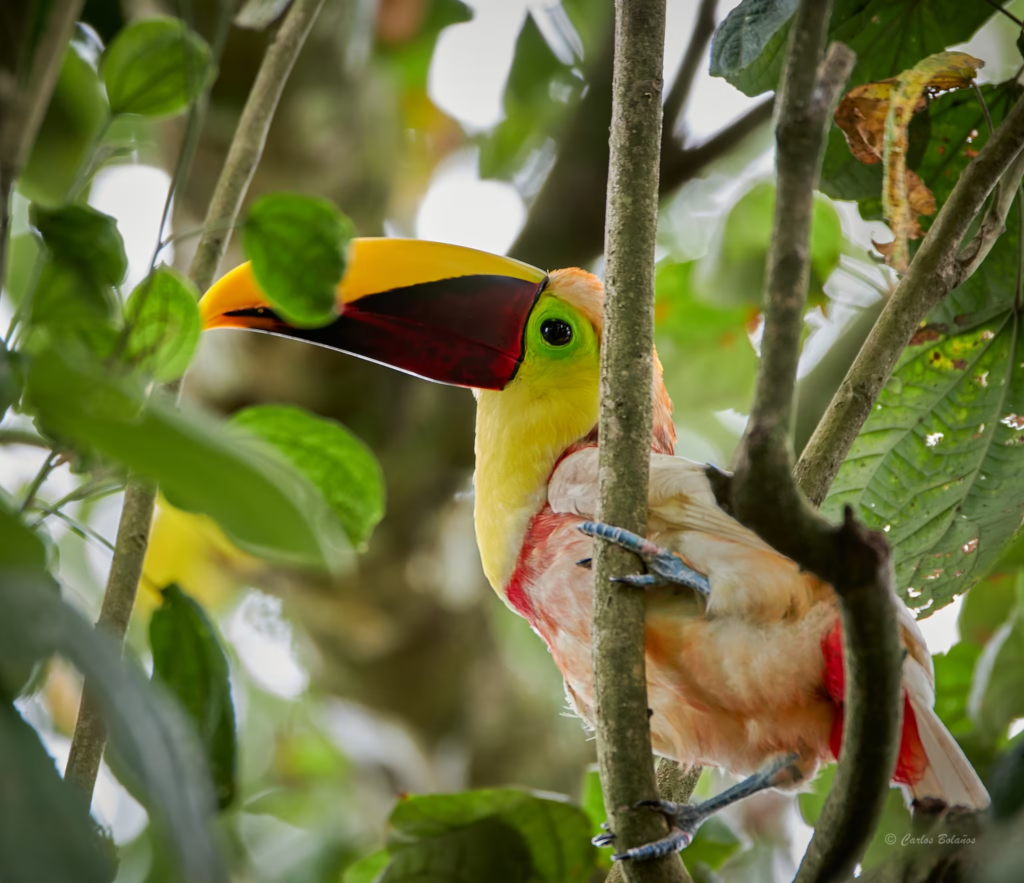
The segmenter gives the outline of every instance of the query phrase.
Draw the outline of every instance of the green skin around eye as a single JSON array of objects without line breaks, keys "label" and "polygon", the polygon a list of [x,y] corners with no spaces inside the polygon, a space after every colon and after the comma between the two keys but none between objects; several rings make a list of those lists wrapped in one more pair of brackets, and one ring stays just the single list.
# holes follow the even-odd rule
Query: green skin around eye
[{"label": "green skin around eye", "polygon": [[[590,323],[575,308],[551,295],[544,295],[534,309],[528,322],[526,337],[526,355],[528,361],[535,361],[577,359],[584,361],[591,361],[588,357],[597,355],[596,335]],[[550,343],[544,339],[541,329],[545,322],[552,320],[561,321],[568,324],[572,330],[572,339],[566,344],[558,345]]]}]

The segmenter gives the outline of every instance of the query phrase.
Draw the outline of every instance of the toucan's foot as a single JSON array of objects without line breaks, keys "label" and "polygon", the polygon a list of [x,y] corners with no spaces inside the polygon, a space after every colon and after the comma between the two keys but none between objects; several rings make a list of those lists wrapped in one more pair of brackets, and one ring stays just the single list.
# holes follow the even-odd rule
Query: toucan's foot
[{"label": "toucan's foot", "polygon": [[639,802],[636,807],[648,808],[664,814],[670,825],[670,832],[666,837],[612,856],[614,861],[633,860],[649,860],[680,851],[690,845],[699,826],[710,813],[701,810],[700,805],[678,804],[666,801],[647,800]]},{"label": "toucan's foot", "polygon": [[655,842],[627,850],[621,854],[613,855],[613,860],[642,860],[656,858],[687,847],[692,841],[701,823],[722,809],[768,788],[791,785],[803,778],[799,754],[792,753],[774,756],[757,772],[723,792],[699,804],[683,804],[657,800],[642,800],[637,806],[651,809],[664,815],[668,821],[671,829],[669,835]]},{"label": "toucan's foot", "polygon": [[680,851],[690,845],[693,839],[693,832],[673,827],[667,836],[656,841],[626,850],[625,852],[612,855],[612,861],[638,861],[655,859]]},{"label": "toucan's foot", "polygon": [[648,573],[614,578],[615,582],[636,587],[647,587],[677,584],[685,586],[707,597],[710,593],[710,585],[707,577],[690,568],[679,556],[647,539],[629,531],[599,522],[586,521],[579,526],[580,531],[589,536],[602,538],[634,553],[645,563]]},{"label": "toucan's foot", "polygon": [[601,848],[610,846],[615,841],[616,837],[614,833],[608,831],[592,838],[592,844],[597,847]]}]

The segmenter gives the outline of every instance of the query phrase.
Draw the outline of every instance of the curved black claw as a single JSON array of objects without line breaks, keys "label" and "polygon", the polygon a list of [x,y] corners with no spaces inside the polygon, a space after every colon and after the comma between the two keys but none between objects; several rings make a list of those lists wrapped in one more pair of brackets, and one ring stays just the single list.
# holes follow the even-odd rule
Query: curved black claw
[{"label": "curved black claw", "polygon": [[693,840],[693,832],[673,827],[667,836],[651,843],[629,849],[622,853],[613,854],[612,861],[626,861],[649,860],[678,852],[687,847]]},{"label": "curved black claw", "polygon": [[620,546],[637,555],[646,564],[648,574],[614,578],[613,581],[636,587],[643,587],[676,584],[683,585],[707,597],[710,593],[710,585],[707,577],[690,568],[679,556],[647,539],[629,531],[599,522],[585,521],[577,528],[588,536],[601,538]]},{"label": "curved black claw", "polygon": [[575,565],[588,570],[592,568],[592,560],[594,559],[588,557],[579,560],[575,562]]},{"label": "curved black claw", "polygon": [[594,836],[591,841],[594,846],[599,847],[606,847],[612,845],[616,838],[615,834],[610,831]]}]

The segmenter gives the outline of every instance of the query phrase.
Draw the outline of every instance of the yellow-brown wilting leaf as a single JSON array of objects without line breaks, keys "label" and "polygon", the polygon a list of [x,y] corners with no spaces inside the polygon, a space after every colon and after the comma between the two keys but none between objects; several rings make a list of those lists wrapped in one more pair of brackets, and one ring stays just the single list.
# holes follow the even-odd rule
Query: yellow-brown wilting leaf
[{"label": "yellow-brown wilting leaf", "polygon": [[934,214],[936,208],[934,196],[920,178],[906,166],[909,126],[913,115],[927,106],[927,96],[950,90],[969,87],[984,62],[965,53],[943,52],[928,57],[898,77],[856,87],[843,98],[834,115],[835,122],[843,132],[854,156],[865,164],[884,162],[883,212],[894,234],[894,242],[875,247],[886,257],[886,262],[901,272],[906,269],[908,258],[908,241],[922,236],[917,216]]}]

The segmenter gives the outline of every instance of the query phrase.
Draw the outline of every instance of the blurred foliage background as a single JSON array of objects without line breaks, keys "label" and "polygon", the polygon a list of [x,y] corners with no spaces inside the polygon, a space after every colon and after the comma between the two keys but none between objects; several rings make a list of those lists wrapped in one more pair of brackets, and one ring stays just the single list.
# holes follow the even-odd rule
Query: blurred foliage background
[{"label": "blurred foliage background", "polygon": [[[214,524],[161,503],[129,643],[131,654],[151,665],[149,621],[164,586],[174,582],[200,603],[225,640],[240,741],[238,794],[219,822],[238,879],[262,883],[339,881],[351,862],[378,846],[398,796],[514,784],[568,794],[600,817],[589,737],[567,711],[559,676],[542,642],[494,597],[480,570],[472,528],[473,400],[467,391],[427,384],[372,364],[266,335],[206,334],[186,382],[186,399],[225,416],[250,405],[289,402],[342,422],[378,456],[386,484],[387,514],[346,572],[329,580],[266,565],[234,548]],[[286,88],[248,200],[278,189],[329,197],[352,218],[362,235],[414,235],[506,252],[547,269],[577,264],[600,270],[610,85],[609,0],[328,0]],[[742,430],[757,367],[760,298],[773,201],[770,106],[708,76],[707,33],[684,59],[691,37],[736,4],[671,0],[667,82],[691,79],[693,88],[669,91],[657,285],[657,343],[676,411],[680,455],[727,465]],[[188,119],[121,118],[107,131],[95,59],[127,22],[159,13],[180,16],[211,43],[218,5],[211,0],[89,0],[14,203],[13,235],[2,321],[28,284],[37,243],[28,226],[27,201],[56,206],[66,197],[97,137],[111,158],[88,194],[93,205],[117,217],[129,258],[129,280],[140,281],[158,236],[158,217]],[[938,709],[984,778],[1024,726],[1024,547],[1011,551],[970,595],[923,623],[936,658]],[[820,197],[814,221],[812,297],[801,374],[797,445],[805,442],[896,280],[871,252],[871,238],[888,239],[877,207]],[[707,862],[725,882],[789,880],[807,842],[829,775],[801,800],[764,794],[703,828],[687,863]],[[183,270],[269,35],[263,29],[229,29],[190,179],[174,204],[173,235],[162,256]],[[99,610],[121,498],[117,493],[66,508],[83,530],[52,521],[61,579],[72,602],[92,621]],[[176,879],[142,808],[104,767],[94,809],[120,850],[119,883]],[[17,705],[63,768],[82,687],[78,672],[58,659],[39,674]],[[1017,26],[990,9],[957,41],[986,61],[982,82],[1000,84],[1018,74]],[[38,470],[41,453],[12,443],[0,451],[4,487],[17,496]],[[50,474],[41,496],[53,502],[80,483],[65,465]],[[895,791],[879,835],[907,830],[910,821]],[[270,17],[282,3],[247,3],[247,15]],[[862,198],[837,174],[832,197]],[[706,771],[700,792],[720,789],[726,777]],[[236,241],[222,271],[244,259]],[[10,414],[0,429],[18,430],[21,418]],[[883,856],[879,841],[865,867]],[[1006,7],[1024,16],[1024,1]]]}]

